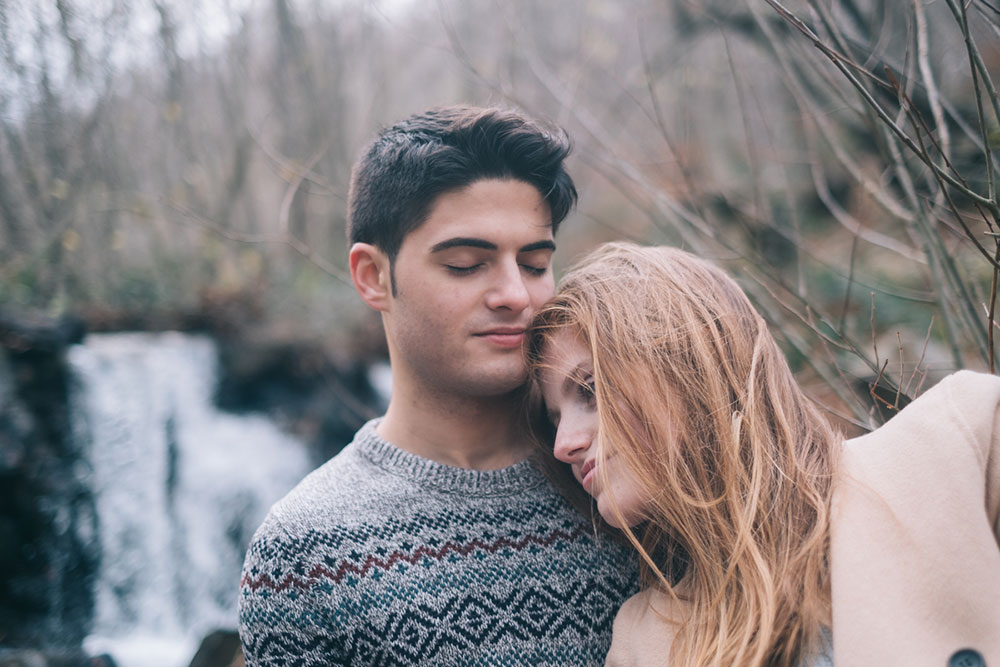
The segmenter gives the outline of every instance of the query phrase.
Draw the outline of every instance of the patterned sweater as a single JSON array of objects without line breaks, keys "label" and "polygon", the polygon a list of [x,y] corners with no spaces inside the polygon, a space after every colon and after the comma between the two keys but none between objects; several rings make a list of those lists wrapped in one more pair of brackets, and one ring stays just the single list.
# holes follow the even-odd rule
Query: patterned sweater
[{"label": "patterned sweater", "polygon": [[637,566],[627,550],[595,534],[591,523],[572,509],[528,460],[497,471],[475,471],[446,466],[400,450],[377,436],[375,420],[365,425],[342,452],[305,478],[289,495],[275,505],[255,535],[245,561],[239,604],[239,626],[248,666],[283,665],[601,665],[610,644],[612,622],[619,605],[637,590]]}]

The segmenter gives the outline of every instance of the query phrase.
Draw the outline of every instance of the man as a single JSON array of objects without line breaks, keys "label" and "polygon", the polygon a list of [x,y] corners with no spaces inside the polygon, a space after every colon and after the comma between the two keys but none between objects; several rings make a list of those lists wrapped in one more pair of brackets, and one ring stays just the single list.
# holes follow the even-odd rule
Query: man
[{"label": "man", "polygon": [[359,296],[382,315],[393,372],[393,391],[386,415],[365,425],[349,445],[274,506],[254,538],[245,563],[240,596],[240,632],[248,665],[416,664],[443,665],[600,664],[609,645],[611,624],[618,605],[634,591],[637,571],[622,548],[596,536],[592,523],[570,508],[528,458],[532,447],[524,391],[526,371],[521,342],[532,314],[554,291],[551,263],[556,229],[576,200],[576,190],[562,163],[570,148],[565,136],[509,110],[454,107],[425,111],[381,132],[354,167],[349,202],[350,272]]}]

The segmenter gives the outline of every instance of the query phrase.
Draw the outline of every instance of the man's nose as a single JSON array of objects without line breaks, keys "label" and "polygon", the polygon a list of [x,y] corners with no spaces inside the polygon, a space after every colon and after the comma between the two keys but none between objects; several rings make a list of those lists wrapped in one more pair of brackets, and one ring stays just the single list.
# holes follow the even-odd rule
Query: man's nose
[{"label": "man's nose", "polygon": [[521,268],[516,262],[503,265],[497,277],[497,281],[487,295],[487,305],[491,310],[506,309],[519,312],[529,307],[530,297]]},{"label": "man's nose", "polygon": [[563,423],[559,427],[556,434],[553,453],[558,460],[571,464],[581,462],[585,457],[591,443],[591,436],[582,429],[575,429]]}]

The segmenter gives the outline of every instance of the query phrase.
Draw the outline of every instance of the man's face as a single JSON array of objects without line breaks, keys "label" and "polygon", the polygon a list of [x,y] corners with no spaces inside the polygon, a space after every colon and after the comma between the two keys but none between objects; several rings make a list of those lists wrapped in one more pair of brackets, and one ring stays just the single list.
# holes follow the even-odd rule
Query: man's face
[{"label": "man's face", "polygon": [[495,396],[512,391],[525,382],[526,369],[522,345],[526,328],[534,312],[555,292],[550,262],[554,247],[549,208],[533,185],[514,180],[480,180],[462,189],[438,196],[425,223],[405,237],[395,261],[394,273],[397,292],[384,316],[396,379],[413,383],[414,389],[474,397]]}]

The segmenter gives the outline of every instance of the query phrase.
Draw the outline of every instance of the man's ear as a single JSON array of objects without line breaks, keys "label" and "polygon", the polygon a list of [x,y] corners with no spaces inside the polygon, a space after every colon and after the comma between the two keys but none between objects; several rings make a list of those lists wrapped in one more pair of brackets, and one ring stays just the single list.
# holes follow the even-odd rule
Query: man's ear
[{"label": "man's ear", "polygon": [[367,243],[355,243],[351,248],[349,254],[349,264],[352,281],[357,291],[365,302],[374,309],[381,312],[388,310],[391,294],[390,262],[385,253],[375,246]]}]

